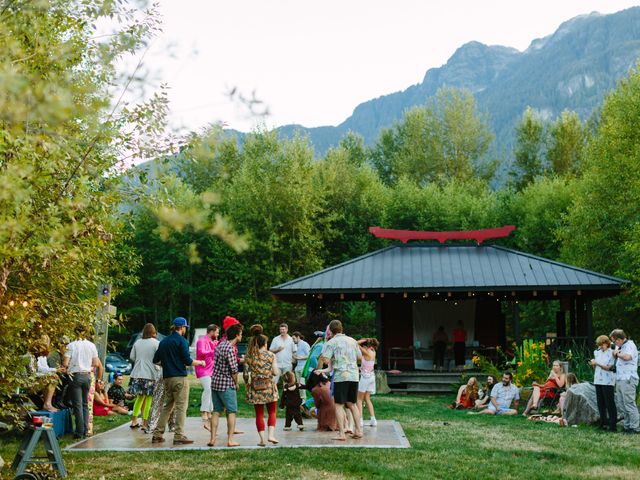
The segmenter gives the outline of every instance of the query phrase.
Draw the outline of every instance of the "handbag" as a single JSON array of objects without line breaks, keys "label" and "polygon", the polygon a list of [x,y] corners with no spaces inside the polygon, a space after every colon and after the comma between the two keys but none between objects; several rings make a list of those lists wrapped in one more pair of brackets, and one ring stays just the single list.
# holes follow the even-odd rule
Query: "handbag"
[{"label": "handbag", "polygon": [[269,377],[253,377],[251,381],[251,385],[254,390],[259,391],[270,390],[273,386],[273,380]]}]

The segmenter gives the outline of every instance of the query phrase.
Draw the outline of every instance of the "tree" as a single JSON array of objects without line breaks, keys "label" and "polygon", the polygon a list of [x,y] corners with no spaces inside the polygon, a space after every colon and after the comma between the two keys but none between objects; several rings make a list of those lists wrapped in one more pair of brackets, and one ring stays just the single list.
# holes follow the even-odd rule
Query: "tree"
[{"label": "tree", "polygon": [[586,143],[586,133],[581,121],[576,112],[563,111],[559,118],[549,126],[548,143],[546,150],[548,163],[552,172],[557,175],[563,176],[570,175],[577,175],[580,171]]},{"label": "tree", "polygon": [[[614,90],[605,100],[595,136],[588,146],[584,162],[584,174],[577,186],[576,196],[569,212],[567,226],[562,231],[563,246],[562,253],[564,259],[583,267],[622,277],[637,282],[640,262],[637,232],[640,219],[640,132],[637,127],[640,122],[640,71],[634,69],[628,78],[622,79]],[[636,325],[639,318],[640,306],[637,288],[633,287],[629,296],[619,296],[607,302],[600,302],[593,319],[605,330],[615,325],[624,327]]]},{"label": "tree", "polygon": [[389,184],[395,184],[403,175],[421,185],[433,182],[441,184],[453,179],[464,181],[473,177],[479,177],[489,181],[495,171],[495,162],[486,162],[484,157],[493,138],[485,118],[477,112],[475,101],[470,92],[449,88],[442,88],[425,106],[414,108],[406,112],[402,121],[391,128],[383,130],[379,141],[372,154],[372,162],[382,179]]},{"label": "tree", "polygon": [[516,129],[516,145],[514,149],[515,162],[510,172],[510,181],[516,191],[520,191],[544,173],[545,169],[543,148],[545,143],[545,130],[543,122],[535,111],[529,106],[525,111],[521,120]]},{"label": "tree", "polygon": [[[24,374],[24,365],[15,360],[27,352],[32,344],[48,336],[56,346],[72,331],[76,322],[91,324],[96,314],[98,284],[110,282],[115,290],[134,280],[138,259],[131,250],[124,247],[123,216],[119,208],[125,193],[119,169],[127,155],[140,156],[163,128],[162,120],[166,110],[166,97],[162,91],[143,104],[132,106],[112,99],[111,92],[118,83],[114,66],[124,54],[137,51],[157,28],[157,13],[122,2],[42,0],[5,2],[0,11],[0,35],[3,47],[0,51],[0,260],[0,391],[3,412],[13,412],[16,388],[29,386],[34,379]],[[118,29],[113,35],[97,35],[97,25],[108,23]]]}]

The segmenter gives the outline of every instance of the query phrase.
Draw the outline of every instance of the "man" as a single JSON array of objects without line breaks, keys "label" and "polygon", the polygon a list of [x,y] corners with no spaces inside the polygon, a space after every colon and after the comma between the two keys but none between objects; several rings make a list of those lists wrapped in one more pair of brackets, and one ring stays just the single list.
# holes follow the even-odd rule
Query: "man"
[{"label": "man", "polygon": [[228,437],[227,446],[232,448],[240,445],[234,441],[237,407],[237,385],[238,361],[236,353],[236,345],[242,340],[242,324],[233,324],[226,330],[226,338],[221,341],[216,348],[211,386],[212,394],[213,411],[210,421],[210,441],[207,445],[211,447],[215,446],[217,430],[221,413],[226,409],[227,413],[227,433]]},{"label": "man", "polygon": [[175,424],[173,444],[177,445],[194,443],[184,435],[184,427],[188,405],[189,385],[187,378],[186,366],[205,366],[205,361],[193,360],[190,356],[188,343],[184,336],[188,327],[187,320],[182,317],[178,317],[173,320],[172,333],[161,341],[153,357],[153,362],[162,366],[163,372],[164,393],[165,397],[163,408],[156,427],[153,432],[152,443],[160,443],[165,441],[163,436],[171,411],[175,408]]},{"label": "man", "polygon": [[[491,391],[490,403],[487,409],[477,412],[481,414],[502,415],[514,415],[518,413],[519,403],[519,389],[511,383],[513,378],[512,372],[503,372],[502,378],[502,382],[495,385]],[[510,407],[513,401],[513,408]]]},{"label": "man", "polygon": [[[310,352],[310,345],[304,340],[304,336],[299,332],[297,331],[292,334],[292,338],[296,348],[296,352],[294,356],[296,360],[295,374],[297,382],[305,386],[306,381],[302,374],[305,364]],[[303,401],[306,399],[306,389],[300,389],[301,397]]]},{"label": "man", "polygon": [[107,391],[108,396],[111,402],[121,407],[126,407],[128,410],[131,406],[126,404],[131,400],[135,397],[134,396],[126,392],[122,386],[123,382],[123,374],[117,371],[114,375],[113,383],[109,387]]},{"label": "man", "polygon": [[276,354],[276,359],[278,367],[280,370],[280,375],[275,376],[274,380],[277,385],[281,376],[286,372],[293,370],[293,359],[296,351],[296,347],[294,341],[288,334],[288,325],[285,323],[281,323],[279,327],[280,335],[273,338],[270,347],[270,351]]},{"label": "man", "polygon": [[344,334],[342,323],[338,320],[333,320],[329,325],[331,339],[326,342],[321,353],[321,360],[329,365],[325,369],[315,369],[316,374],[328,373],[332,368],[334,373],[334,380],[333,395],[336,405],[336,417],[340,434],[332,440],[346,441],[345,430],[346,416],[345,407],[351,412],[354,422],[354,431],[352,438],[357,439],[362,438],[361,423],[361,418],[357,404],[357,399],[359,376],[358,361],[361,357],[361,353],[357,343],[354,339]]},{"label": "man", "polygon": [[639,416],[638,408],[636,405],[636,390],[639,382],[638,371],[638,351],[635,343],[631,340],[627,339],[625,332],[620,329],[614,329],[610,335],[611,340],[616,346],[612,353],[616,361],[616,396],[620,399],[624,413],[624,420],[623,433],[630,434],[640,433]]},{"label": "man", "polygon": [[79,439],[87,436],[89,432],[89,426],[88,422],[89,416],[88,397],[91,384],[91,371],[96,368],[96,379],[102,379],[103,369],[95,344],[88,340],[88,328],[82,324],[78,324],[75,330],[78,339],[69,344],[64,354],[63,366],[71,376],[69,391],[76,423],[74,438]]}]

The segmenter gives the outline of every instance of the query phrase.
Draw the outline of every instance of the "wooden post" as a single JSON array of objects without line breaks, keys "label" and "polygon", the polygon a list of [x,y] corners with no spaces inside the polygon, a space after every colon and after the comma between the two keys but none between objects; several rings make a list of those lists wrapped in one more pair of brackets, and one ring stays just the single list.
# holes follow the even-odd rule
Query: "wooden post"
[{"label": "wooden post", "polygon": [[519,304],[513,301],[512,306],[512,316],[514,336],[515,341],[518,346],[521,342],[520,321],[520,313]]},{"label": "wooden post", "polygon": [[569,310],[570,314],[570,330],[569,335],[572,337],[576,337],[577,335],[576,309],[576,301],[575,297],[570,297],[570,306]]},{"label": "wooden post", "polygon": [[383,353],[385,350],[385,339],[384,331],[382,315],[382,301],[385,301],[380,299],[375,301],[376,311],[376,333],[379,344],[377,355],[378,368],[383,370]]},{"label": "wooden post", "polygon": [[588,344],[592,343],[594,339],[593,325],[592,318],[592,301],[593,300],[589,299],[585,301],[585,310],[586,330],[587,340]]}]

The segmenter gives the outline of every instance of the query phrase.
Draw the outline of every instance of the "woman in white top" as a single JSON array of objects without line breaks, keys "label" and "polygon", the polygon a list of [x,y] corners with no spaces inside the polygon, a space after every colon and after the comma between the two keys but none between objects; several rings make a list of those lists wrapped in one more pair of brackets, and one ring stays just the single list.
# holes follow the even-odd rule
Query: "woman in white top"
[{"label": "woman in white top", "polygon": [[594,376],[594,383],[596,390],[597,401],[600,418],[600,428],[605,429],[609,429],[614,432],[616,431],[617,417],[617,410],[615,402],[615,375],[612,369],[616,362],[610,347],[611,343],[609,338],[604,334],[596,338],[596,343],[599,348],[594,351],[594,358],[590,361],[590,365],[595,369]]},{"label": "woman in white top", "polygon": [[143,426],[145,429],[148,425],[149,414],[151,409],[155,384],[158,374],[158,369],[153,362],[153,358],[155,353],[158,348],[159,342],[156,338],[157,334],[154,324],[148,323],[143,327],[142,338],[134,343],[132,350],[130,354],[130,359],[134,362],[129,385],[129,393],[136,396],[133,408],[131,428],[136,428],[140,427],[138,421],[141,411],[143,418]]}]

